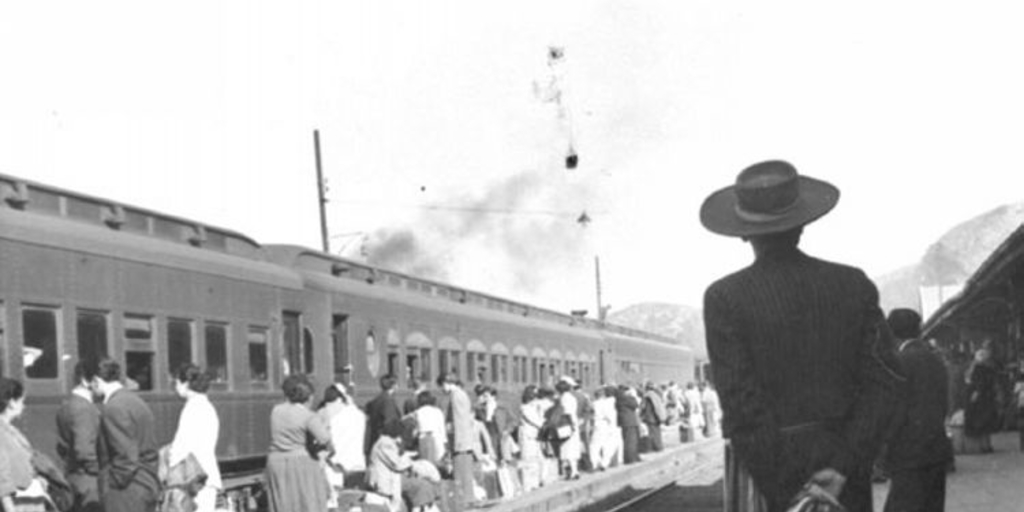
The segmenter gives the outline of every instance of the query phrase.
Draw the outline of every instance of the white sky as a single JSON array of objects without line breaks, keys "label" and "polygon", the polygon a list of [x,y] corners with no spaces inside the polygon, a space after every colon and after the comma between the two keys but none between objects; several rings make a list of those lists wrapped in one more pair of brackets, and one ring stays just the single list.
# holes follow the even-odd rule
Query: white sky
[{"label": "white sky", "polygon": [[[617,308],[645,300],[700,305],[703,290],[712,280],[749,262],[749,250],[741,242],[708,234],[699,224],[697,210],[706,195],[731,182],[744,166],[766,158],[787,158],[806,174],[833,182],[843,191],[837,210],[805,231],[807,252],[861,266],[874,276],[916,261],[934,240],[959,221],[1023,197],[1024,9],[1013,2],[770,2],[581,0],[496,2],[6,2],[0,8],[0,171],[245,232],[261,242],[319,246],[312,130],[319,128],[330,189],[329,222],[332,234],[410,229],[456,284],[559,309],[594,308],[593,256],[600,254],[605,301]],[[580,168],[563,169],[568,124],[532,94],[533,83],[547,80],[546,47],[565,47],[562,70]],[[521,212],[487,214],[476,224],[468,211],[416,207],[464,208],[495,194],[497,184],[527,176],[519,202],[491,201],[495,208]],[[594,220],[584,231],[573,222],[584,209]],[[522,272],[534,272],[537,282],[524,284]]]}]

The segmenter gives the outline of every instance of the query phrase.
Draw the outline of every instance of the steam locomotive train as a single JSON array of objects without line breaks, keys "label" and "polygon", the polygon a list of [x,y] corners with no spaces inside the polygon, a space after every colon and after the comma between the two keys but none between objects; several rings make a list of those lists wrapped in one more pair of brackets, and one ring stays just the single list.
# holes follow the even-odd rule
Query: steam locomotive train
[{"label": "steam locomotive train", "polygon": [[257,484],[269,445],[269,409],[283,399],[279,387],[284,377],[293,372],[310,373],[321,388],[332,381],[348,383],[361,404],[378,392],[377,377],[387,374],[398,376],[402,390],[414,379],[433,381],[440,374],[454,373],[470,386],[480,381],[496,387],[503,400],[515,401],[526,383],[551,385],[560,374],[574,375],[586,389],[607,383],[692,379],[696,368],[692,352],[670,339],[547,310],[442,283],[421,279],[296,246],[262,245],[240,233],[0,174],[0,374],[23,380],[29,399],[21,425],[35,447],[53,453],[56,442],[55,414],[61,400],[73,386],[73,369],[77,360],[107,356],[120,360],[131,386],[136,387],[157,416],[160,439],[170,442],[181,405],[173,390],[169,370],[193,361],[216,374],[210,393],[223,425],[217,449],[229,497],[237,498]]}]

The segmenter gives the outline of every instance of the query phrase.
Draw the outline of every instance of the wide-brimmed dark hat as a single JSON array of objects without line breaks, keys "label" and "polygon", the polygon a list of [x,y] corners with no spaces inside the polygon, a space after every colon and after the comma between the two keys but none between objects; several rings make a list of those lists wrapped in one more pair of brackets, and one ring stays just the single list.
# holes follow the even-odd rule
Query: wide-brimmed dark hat
[{"label": "wide-brimmed dark hat", "polygon": [[728,236],[745,237],[782,232],[810,223],[829,212],[839,200],[839,189],[824,181],[800,175],[792,164],[779,160],[773,160],[755,164],[743,170],[738,176],[734,185],[716,191],[705,200],[700,211],[700,221],[709,231]]}]

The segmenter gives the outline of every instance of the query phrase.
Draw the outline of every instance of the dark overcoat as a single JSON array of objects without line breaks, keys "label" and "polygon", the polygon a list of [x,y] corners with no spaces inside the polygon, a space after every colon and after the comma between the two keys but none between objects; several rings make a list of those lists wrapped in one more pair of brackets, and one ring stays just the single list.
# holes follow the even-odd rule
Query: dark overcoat
[{"label": "dark overcoat", "polygon": [[76,511],[93,511],[100,510],[98,482],[99,463],[97,453],[97,445],[100,429],[100,409],[91,401],[76,394],[71,394],[62,403],[56,415],[56,420],[58,437],[57,452],[63,463],[67,479],[74,493]]},{"label": "dark overcoat", "polygon": [[366,404],[365,410],[367,417],[367,423],[366,436],[364,444],[364,453],[368,455],[379,437],[380,437],[384,427],[388,422],[400,420],[402,416],[401,412],[392,393],[386,392],[382,392],[377,396]]},{"label": "dark overcoat", "polygon": [[893,352],[891,336],[879,306],[877,289],[860,269],[811,258],[795,248],[776,248],[762,255],[750,266],[713,283],[705,293],[704,313],[708,351],[723,412],[723,431],[765,497],[771,511],[782,510],[814,472],[830,466],[848,478],[840,499],[850,512],[871,511],[869,468],[878,451],[883,432],[892,426],[892,399],[901,380]]},{"label": "dark overcoat", "polygon": [[147,512],[155,509],[159,488],[157,472],[159,458],[154,416],[147,404],[134,392],[126,389],[121,389],[114,392],[102,407],[101,432],[99,443],[99,460],[100,466],[99,485],[105,512]]},{"label": "dark overcoat", "polygon": [[904,343],[898,352],[898,357],[903,373],[907,377],[905,407],[898,416],[893,437],[887,443],[886,468],[891,471],[919,468],[948,463],[953,459],[951,445],[946,434],[945,423],[948,411],[948,383],[946,367],[940,355],[923,340],[910,340]]}]

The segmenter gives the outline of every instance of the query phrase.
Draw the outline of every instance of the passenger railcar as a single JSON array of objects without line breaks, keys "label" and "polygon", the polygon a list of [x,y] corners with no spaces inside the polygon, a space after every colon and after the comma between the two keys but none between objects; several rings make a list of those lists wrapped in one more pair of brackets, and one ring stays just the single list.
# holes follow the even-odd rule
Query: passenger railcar
[{"label": "passenger railcar", "polygon": [[517,403],[520,390],[529,383],[551,386],[560,375],[572,375],[588,390],[602,383],[680,380],[693,373],[693,353],[667,339],[394,272],[296,246],[264,246],[236,232],[0,174],[0,373],[24,380],[30,401],[22,424],[34,446],[53,453],[56,441],[55,410],[72,385],[74,363],[83,358],[111,356],[122,362],[127,377],[157,414],[161,441],[170,442],[182,402],[174,394],[169,371],[188,360],[210,369],[217,375],[210,392],[223,424],[217,450],[229,484],[240,488],[255,481],[269,445],[269,411],[282,398],[279,389],[284,376],[294,372],[310,373],[321,387],[334,381],[350,384],[361,404],[377,393],[377,379],[384,374],[395,374],[406,391],[413,380],[432,381],[440,374],[455,373],[471,388],[476,382],[496,386],[503,400]]}]

